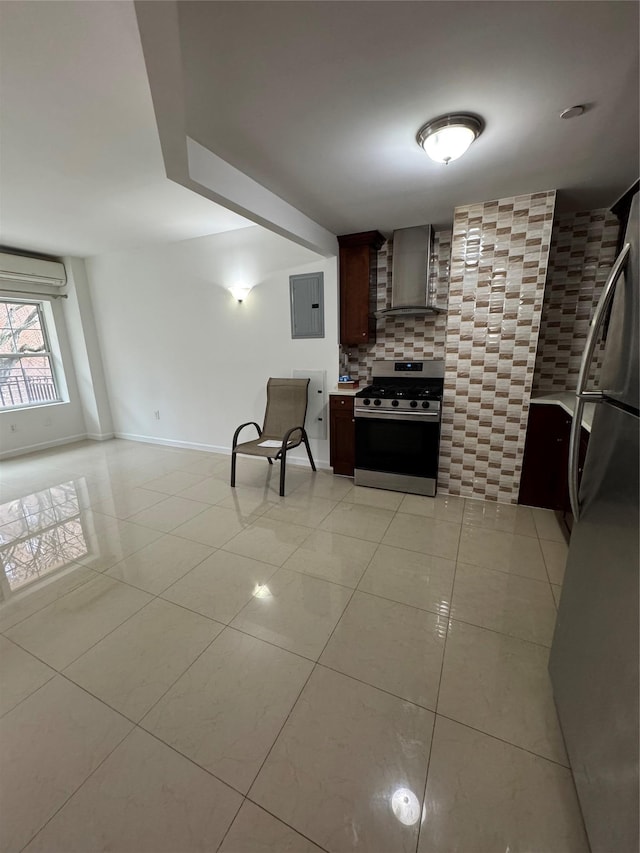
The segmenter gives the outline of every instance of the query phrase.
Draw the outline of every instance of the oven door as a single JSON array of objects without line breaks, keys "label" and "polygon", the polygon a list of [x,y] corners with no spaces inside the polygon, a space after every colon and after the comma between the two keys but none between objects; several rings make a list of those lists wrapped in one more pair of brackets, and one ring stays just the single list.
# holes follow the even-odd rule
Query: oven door
[{"label": "oven door", "polygon": [[[427,478],[435,483],[437,477],[440,433],[440,418],[438,412],[430,416],[421,412],[413,416],[409,413],[378,412],[373,410],[355,413],[355,468],[363,472],[376,472],[413,478]],[[381,488],[394,488],[391,478]]]}]

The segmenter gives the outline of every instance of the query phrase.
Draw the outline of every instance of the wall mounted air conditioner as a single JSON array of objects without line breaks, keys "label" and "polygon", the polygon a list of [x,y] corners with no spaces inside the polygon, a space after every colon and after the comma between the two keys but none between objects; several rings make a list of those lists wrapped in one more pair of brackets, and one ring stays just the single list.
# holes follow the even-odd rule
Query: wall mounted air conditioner
[{"label": "wall mounted air conditioner", "polygon": [[44,260],[6,253],[0,253],[0,282],[27,283],[60,287],[66,285],[66,274],[64,265],[60,262]]}]

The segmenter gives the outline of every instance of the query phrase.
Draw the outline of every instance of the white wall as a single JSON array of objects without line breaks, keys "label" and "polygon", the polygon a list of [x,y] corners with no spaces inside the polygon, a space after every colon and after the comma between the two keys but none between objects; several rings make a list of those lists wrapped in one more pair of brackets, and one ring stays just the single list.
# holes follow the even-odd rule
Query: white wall
[{"label": "white wall", "polygon": [[102,440],[113,437],[113,427],[102,362],[101,354],[99,349],[85,263],[83,259],[67,257],[64,259],[67,275],[67,290],[68,298],[64,305],[70,348],[74,362],[79,399],[83,414],[87,437],[96,440]]},{"label": "white wall", "polygon": [[[66,383],[66,402],[53,404],[27,409],[20,409],[0,411],[0,458],[85,438],[86,428],[78,392],[75,370],[70,348],[65,313],[65,299],[42,299],[50,305],[55,327],[55,339],[51,341],[52,348],[57,350],[63,364]],[[15,293],[15,299],[28,298],[29,291],[46,289],[41,286],[37,288],[21,285],[22,294]],[[12,294],[6,294],[10,299]]]},{"label": "white wall", "polygon": [[[87,260],[87,269],[116,436],[213,449],[229,449],[235,427],[248,420],[263,420],[266,382],[269,376],[291,376],[294,368],[327,370],[327,388],[336,384],[338,368],[337,323],[337,258],[325,259],[261,228],[257,227],[131,252],[112,253]],[[325,339],[291,340],[288,275],[307,271],[324,271]],[[255,285],[245,302],[238,304],[226,288],[233,284]],[[311,443],[318,462],[328,464],[328,441],[315,441]],[[154,410],[160,411],[160,420],[154,419]]]}]

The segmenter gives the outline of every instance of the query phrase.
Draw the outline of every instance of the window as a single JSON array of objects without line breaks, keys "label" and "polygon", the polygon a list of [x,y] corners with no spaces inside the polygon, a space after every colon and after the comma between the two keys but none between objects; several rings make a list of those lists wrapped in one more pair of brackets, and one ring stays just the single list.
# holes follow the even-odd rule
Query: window
[{"label": "window", "polygon": [[42,307],[40,303],[11,301],[0,299],[0,410],[17,407],[37,406],[61,400],[54,373],[52,356]]}]

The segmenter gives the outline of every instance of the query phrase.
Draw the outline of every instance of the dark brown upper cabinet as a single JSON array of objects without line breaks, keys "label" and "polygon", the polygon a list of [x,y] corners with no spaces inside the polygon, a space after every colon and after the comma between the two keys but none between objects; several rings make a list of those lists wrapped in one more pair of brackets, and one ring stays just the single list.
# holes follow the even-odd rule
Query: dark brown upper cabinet
[{"label": "dark brown upper cabinet", "polygon": [[376,337],[376,323],[374,313],[376,309],[377,289],[377,253],[385,241],[384,236],[377,231],[368,231],[338,237],[339,249],[340,315],[340,341],[342,345],[353,346],[374,342]]}]

